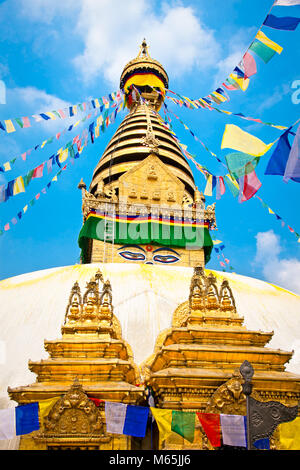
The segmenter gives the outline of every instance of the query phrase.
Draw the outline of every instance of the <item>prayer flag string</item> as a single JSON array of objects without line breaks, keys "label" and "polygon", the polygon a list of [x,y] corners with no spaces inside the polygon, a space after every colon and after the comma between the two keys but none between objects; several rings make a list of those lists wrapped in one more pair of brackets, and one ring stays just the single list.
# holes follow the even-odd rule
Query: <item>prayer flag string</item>
[{"label": "prayer flag string", "polygon": [[122,90],[118,90],[107,95],[101,98],[97,98],[75,105],[71,105],[62,109],[35,114],[31,116],[14,118],[12,119],[6,119],[0,122],[0,129],[7,133],[11,133],[16,131],[16,129],[22,129],[31,127],[32,121],[37,122],[52,120],[69,118],[75,116],[80,112],[84,112],[88,109],[99,108],[104,105],[105,109],[109,107],[111,102],[122,99],[123,94]]}]

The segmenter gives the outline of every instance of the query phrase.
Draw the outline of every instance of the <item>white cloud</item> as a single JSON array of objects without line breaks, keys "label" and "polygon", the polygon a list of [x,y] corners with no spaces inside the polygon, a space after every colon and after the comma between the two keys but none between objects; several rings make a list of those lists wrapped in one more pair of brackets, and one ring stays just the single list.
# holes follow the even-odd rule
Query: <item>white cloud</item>
[{"label": "white cloud", "polygon": [[290,84],[283,84],[280,86],[276,87],[273,93],[266,98],[261,99],[261,105],[259,106],[257,111],[260,113],[266,110],[271,108],[278,103],[283,100],[286,95],[291,93],[291,89]]},{"label": "white cloud", "polygon": [[219,56],[219,46],[214,36],[214,32],[203,25],[192,8],[179,5],[171,6],[162,8],[161,14],[154,13],[153,3],[147,0],[119,2],[118,0],[103,0],[99,2],[92,0],[81,0],[82,6],[77,25],[77,30],[84,42],[84,51],[74,59],[74,63],[86,81],[92,80],[101,74],[114,85],[118,84],[120,73],[127,62],[137,55],[139,46],[145,36],[150,48],[150,55],[160,61],[173,76],[180,75],[193,67],[205,68],[214,64]]},{"label": "white cloud", "polygon": [[229,39],[227,46],[227,55],[222,59],[218,61],[217,67],[217,71],[215,75],[214,85],[216,87],[222,84],[224,81],[230,74],[233,70],[240,62],[249,45],[254,34],[254,28],[246,28],[240,29]]},{"label": "white cloud", "polygon": [[266,232],[259,232],[256,236],[256,254],[254,262],[258,265],[261,266],[263,274],[266,280],[272,283],[296,293],[300,294],[300,260],[296,258],[288,258],[280,257],[280,253],[282,252],[282,248],[280,244],[280,238],[275,234],[273,230],[270,230]]},{"label": "white cloud", "polygon": [[[64,15],[68,13],[76,8],[76,3],[72,0],[17,0],[18,5],[18,9],[22,15],[28,18],[33,21],[50,24],[56,16],[60,15]],[[77,2],[80,3],[80,0]]]},{"label": "white cloud", "polygon": [[[30,115],[56,110],[62,109],[70,105],[69,103],[54,95],[49,94],[45,91],[37,88],[28,86],[30,87],[18,87],[7,89],[7,113],[9,113],[11,108],[15,112],[16,108],[18,111],[18,115],[13,115],[10,117],[32,116]],[[42,121],[36,124],[36,126],[40,126],[47,129],[49,132],[53,132],[58,126],[61,130],[62,122],[59,118],[55,120]],[[63,121],[67,127],[68,118]]]}]

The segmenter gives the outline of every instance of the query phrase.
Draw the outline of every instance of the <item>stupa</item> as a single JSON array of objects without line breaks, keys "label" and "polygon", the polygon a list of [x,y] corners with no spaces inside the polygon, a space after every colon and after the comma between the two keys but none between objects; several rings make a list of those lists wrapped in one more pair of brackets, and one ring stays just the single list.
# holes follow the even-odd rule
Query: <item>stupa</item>
[{"label": "stupa", "polygon": [[[169,80],[163,65],[150,57],[147,43],[143,41],[138,56],[126,65],[121,75],[120,87],[124,94],[128,113],[107,146],[94,171],[89,189],[81,180],[83,225],[79,235],[82,263],[17,276],[0,282],[0,300],[2,307],[2,336],[8,360],[0,364],[1,390],[1,408],[34,402],[45,403],[40,430],[8,442],[0,441],[0,448],[38,450],[64,449],[120,450],[139,449],[213,449],[199,424],[193,444],[180,437],[162,440],[155,425],[151,440],[148,432],[144,439],[108,433],[106,429],[105,400],[147,407],[148,388],[152,390],[156,407],[164,409],[235,414],[245,414],[245,399],[239,367],[246,359],[254,364],[253,395],[262,401],[275,400],[292,407],[298,404],[300,395],[300,359],[297,353],[300,339],[300,296],[265,282],[232,273],[225,274],[207,269],[213,244],[209,231],[216,227],[215,205],[205,206],[205,198],[195,185],[192,171],[178,143],[159,115]],[[271,447],[279,448],[275,432]]]}]

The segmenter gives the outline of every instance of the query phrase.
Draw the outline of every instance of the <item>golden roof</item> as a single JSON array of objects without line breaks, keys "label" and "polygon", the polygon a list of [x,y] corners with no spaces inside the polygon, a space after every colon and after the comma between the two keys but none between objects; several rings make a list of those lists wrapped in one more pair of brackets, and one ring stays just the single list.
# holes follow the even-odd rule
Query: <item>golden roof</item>
[{"label": "golden roof", "polygon": [[159,158],[172,172],[177,177],[184,183],[187,192],[192,198],[194,195],[195,187],[193,173],[188,163],[179,146],[166,128],[162,126],[156,114],[149,113],[146,105],[140,105],[127,115],[116,131],[106,148],[94,171],[89,191],[94,195],[98,184],[102,179],[105,185],[112,183],[113,187],[118,187],[118,180],[120,176],[130,170],[138,163],[145,159],[149,154],[149,147],[143,143],[147,134],[148,126],[148,118],[150,119],[153,134],[158,143]]},{"label": "golden roof", "polygon": [[166,88],[168,88],[168,83],[169,81],[168,76],[161,63],[149,56],[149,47],[144,39],[140,47],[139,53],[138,53],[137,57],[128,62],[125,66],[121,75],[120,80],[120,88],[123,88],[124,82],[127,76],[133,72],[139,70],[143,69],[152,70],[159,74],[163,80]]}]

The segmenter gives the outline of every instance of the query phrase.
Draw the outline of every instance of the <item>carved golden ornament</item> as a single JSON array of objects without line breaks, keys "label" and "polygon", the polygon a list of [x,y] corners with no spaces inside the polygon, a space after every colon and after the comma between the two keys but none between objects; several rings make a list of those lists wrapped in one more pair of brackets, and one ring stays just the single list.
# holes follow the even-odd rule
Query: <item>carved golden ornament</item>
[{"label": "carved golden ornament", "polygon": [[189,301],[184,301],[186,302],[181,303],[176,309],[173,314],[172,323],[172,328],[176,328],[184,326],[186,323],[190,314],[190,308]]},{"label": "carved golden ornament", "polygon": [[219,296],[220,300],[221,309],[224,310],[229,310],[236,311],[235,299],[234,299],[232,291],[227,280],[225,278],[222,283]]},{"label": "carved golden ornament", "polygon": [[44,422],[43,429],[39,436],[45,438],[54,437],[58,438],[73,437],[80,437],[89,435],[90,437],[104,434],[104,425],[99,410],[93,402],[88,397],[77,380],[75,380],[69,391],[54,404],[47,417],[44,418]]}]

